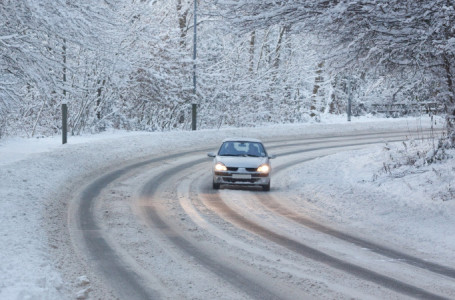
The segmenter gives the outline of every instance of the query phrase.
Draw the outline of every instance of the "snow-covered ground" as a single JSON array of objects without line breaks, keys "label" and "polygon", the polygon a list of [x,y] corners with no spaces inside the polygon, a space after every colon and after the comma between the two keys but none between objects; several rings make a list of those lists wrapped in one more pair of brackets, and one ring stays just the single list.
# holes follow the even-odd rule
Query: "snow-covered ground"
[{"label": "snow-covered ground", "polygon": [[447,266],[455,250],[454,214],[455,210],[455,151],[451,150],[446,153],[454,158],[428,165],[416,167],[408,164],[408,160],[417,157],[417,152],[424,152],[432,148],[432,142],[427,140],[402,143],[387,144],[372,146],[359,150],[347,151],[306,162],[292,172],[276,177],[286,192],[284,199],[293,199],[293,205],[304,208],[312,216],[329,223],[342,231],[355,230],[356,236],[373,237],[375,241],[418,257],[423,257]]},{"label": "snow-covered ground", "polygon": [[[330,119],[317,124],[277,125],[259,128],[210,130],[190,132],[143,133],[111,132],[90,136],[70,137],[67,145],[61,145],[61,137],[32,139],[12,138],[0,139],[0,299],[50,299],[75,298],[74,286],[78,284],[83,291],[85,277],[78,277],[79,283],[65,282],[61,265],[55,262],[49,250],[58,245],[49,227],[52,216],[51,204],[83,176],[126,160],[211,146],[230,136],[249,136],[264,139],[300,135],[345,134],[368,131],[387,131],[393,129],[413,130],[430,127],[430,120],[426,118],[412,119],[392,119],[354,118],[352,122]],[[408,250],[415,253],[431,254],[436,261],[441,263],[455,251],[455,237],[453,231],[455,224],[455,159],[449,159],[426,166],[412,167],[405,163],[410,159],[423,157],[421,153],[432,146],[416,140],[412,142],[367,147],[360,150],[339,153],[304,163],[276,180],[274,184],[284,186],[292,205],[304,206],[316,217],[336,223],[340,228],[357,226],[360,233],[372,224],[378,224],[377,238],[393,244],[419,248]],[[296,179],[303,177],[307,180],[303,181]],[[449,155],[455,156],[453,150]]]}]

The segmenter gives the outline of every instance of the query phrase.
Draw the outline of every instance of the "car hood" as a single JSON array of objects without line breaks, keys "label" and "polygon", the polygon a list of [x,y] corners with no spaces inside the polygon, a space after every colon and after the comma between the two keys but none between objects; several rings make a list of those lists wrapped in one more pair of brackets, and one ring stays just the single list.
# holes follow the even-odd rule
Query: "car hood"
[{"label": "car hood", "polygon": [[217,160],[218,162],[222,162],[226,167],[230,167],[251,168],[256,168],[263,164],[268,162],[268,158],[266,157],[257,157],[227,156],[217,156]]}]

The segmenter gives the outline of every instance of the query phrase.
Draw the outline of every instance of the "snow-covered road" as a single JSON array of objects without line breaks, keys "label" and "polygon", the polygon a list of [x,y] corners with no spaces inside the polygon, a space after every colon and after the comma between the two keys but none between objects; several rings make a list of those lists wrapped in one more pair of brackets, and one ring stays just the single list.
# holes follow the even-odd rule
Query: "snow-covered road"
[{"label": "snow-covered road", "polygon": [[[0,163],[2,228],[0,232],[1,251],[0,298],[96,298],[220,298],[224,299],[269,298],[389,298],[418,297],[422,298],[455,297],[454,264],[451,259],[455,246],[453,231],[454,198],[450,198],[453,161],[421,168],[417,174],[401,169],[399,177],[381,173],[382,164],[389,161],[381,156],[386,140],[402,140],[414,130],[428,127],[427,120],[408,120],[344,124],[292,125],[255,129],[239,129],[179,133],[141,134],[84,139],[65,146],[50,146],[36,154],[22,155],[11,153]],[[263,139],[271,152],[280,155],[275,161],[271,193],[258,192],[254,189],[225,189],[215,192],[210,189],[210,159],[204,157],[207,149],[214,150],[222,139],[229,136],[249,136]],[[1,155],[14,148],[15,140],[0,146]],[[433,178],[432,185],[421,182]]]}]

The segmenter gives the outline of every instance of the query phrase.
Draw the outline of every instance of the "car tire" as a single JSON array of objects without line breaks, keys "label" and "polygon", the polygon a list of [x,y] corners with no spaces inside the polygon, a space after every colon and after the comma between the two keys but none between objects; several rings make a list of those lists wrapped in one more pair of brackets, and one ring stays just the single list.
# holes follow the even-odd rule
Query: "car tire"
[{"label": "car tire", "polygon": [[264,191],[270,191],[270,181],[268,184],[264,185],[262,185],[263,192]]},{"label": "car tire", "polygon": [[212,185],[213,189],[218,190],[220,187],[220,183],[217,183],[213,182]]}]

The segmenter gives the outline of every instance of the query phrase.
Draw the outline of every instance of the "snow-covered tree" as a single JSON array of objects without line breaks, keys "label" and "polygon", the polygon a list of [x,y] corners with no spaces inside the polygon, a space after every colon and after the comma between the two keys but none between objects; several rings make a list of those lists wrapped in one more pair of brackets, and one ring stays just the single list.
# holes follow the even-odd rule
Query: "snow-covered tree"
[{"label": "snow-covered tree", "polygon": [[[318,118],[321,113],[345,113],[347,100],[351,97],[355,112],[362,113],[370,110],[374,102],[390,103],[436,101],[446,107],[448,128],[451,134],[450,144],[454,146],[454,47],[454,6],[452,0],[419,1],[415,2],[394,0],[381,2],[370,0],[347,1],[299,0],[291,1],[223,0],[199,1],[197,59],[193,62],[193,0],[130,0],[93,2],[85,0],[70,2],[62,0],[22,1],[0,1],[0,134],[55,134],[61,130],[60,104],[69,103],[69,129],[75,134],[85,131],[98,131],[110,127],[138,130],[167,130],[173,128],[190,129],[191,102],[199,103],[198,128],[211,128],[219,126],[251,126],[273,122],[298,122]],[[197,66],[197,93],[193,94],[192,77],[194,62]]]},{"label": "snow-covered tree", "polygon": [[373,0],[347,1],[304,0],[265,1],[219,0],[217,2],[224,10],[223,15],[229,19],[239,33],[249,32],[278,25],[288,27],[292,31],[300,34],[305,33],[309,36],[316,37],[316,45],[325,56],[326,67],[336,74],[347,73],[351,76],[362,74],[376,74],[368,77],[384,78],[385,76],[394,80],[405,79],[395,84],[395,90],[391,95],[404,94],[413,94],[412,91],[425,91],[419,99],[437,101],[445,105],[450,145],[455,147],[455,94],[453,73],[455,61],[455,1],[449,0],[403,1],[395,0],[378,2]]},{"label": "snow-covered tree", "polygon": [[60,131],[60,103],[69,103],[69,127],[74,134],[86,130],[98,130],[112,126],[120,128],[154,130],[178,126],[186,120],[184,103],[188,101],[186,93],[185,57],[178,48],[177,28],[165,23],[176,15],[166,16],[167,12],[163,7],[148,1],[105,1],[101,2],[81,1],[74,2],[42,0],[44,1],[1,1],[0,6],[0,46],[2,53],[0,60],[0,132],[8,131],[12,134],[24,133],[30,136],[37,133],[50,134]]},{"label": "snow-covered tree", "polygon": [[[19,130],[33,136],[38,131],[45,133],[50,133],[58,131],[56,120],[59,116],[58,112],[61,103],[86,92],[90,87],[76,80],[75,74],[86,73],[88,68],[80,62],[89,60],[88,51],[94,56],[102,47],[104,37],[101,24],[109,24],[107,15],[109,11],[107,7],[94,6],[80,1],[75,5],[65,1],[1,1],[0,6],[1,21],[0,35],[2,54],[0,61],[1,66],[0,75],[1,81],[8,84],[0,84],[0,97],[3,101],[1,117],[9,124],[12,130]],[[84,58],[77,56],[83,54]]]}]

